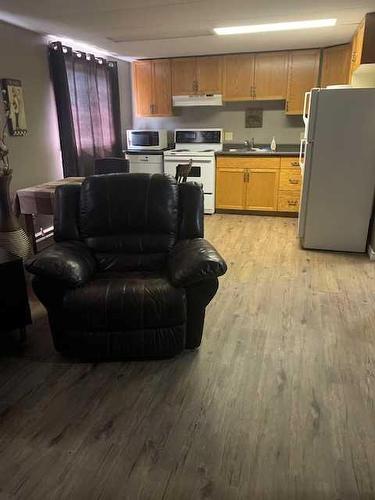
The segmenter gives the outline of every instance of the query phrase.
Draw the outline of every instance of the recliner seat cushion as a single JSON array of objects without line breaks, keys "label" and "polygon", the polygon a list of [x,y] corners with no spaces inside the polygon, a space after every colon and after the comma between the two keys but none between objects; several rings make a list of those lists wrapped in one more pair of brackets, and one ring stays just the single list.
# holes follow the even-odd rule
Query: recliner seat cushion
[{"label": "recliner seat cushion", "polygon": [[76,330],[81,329],[89,331],[112,331],[139,330],[160,327],[164,328],[183,324],[186,320],[186,301],[185,290],[173,287],[163,275],[132,273],[98,273],[95,278],[83,287],[70,290],[66,292],[63,303],[64,315],[62,319],[65,327]]}]

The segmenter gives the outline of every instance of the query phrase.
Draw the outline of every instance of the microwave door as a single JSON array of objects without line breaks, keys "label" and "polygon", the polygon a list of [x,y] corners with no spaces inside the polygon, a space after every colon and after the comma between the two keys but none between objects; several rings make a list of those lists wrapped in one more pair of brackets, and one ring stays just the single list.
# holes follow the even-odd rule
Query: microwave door
[{"label": "microwave door", "polygon": [[131,131],[131,142],[132,146],[139,147],[153,147],[158,146],[159,141],[158,140],[158,132],[150,131],[141,131],[137,132],[133,131],[132,133]]}]

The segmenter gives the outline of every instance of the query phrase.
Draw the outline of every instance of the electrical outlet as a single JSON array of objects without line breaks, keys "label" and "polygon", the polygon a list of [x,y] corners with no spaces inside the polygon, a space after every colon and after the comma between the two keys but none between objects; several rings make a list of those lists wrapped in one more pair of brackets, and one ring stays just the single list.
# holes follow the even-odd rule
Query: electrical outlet
[{"label": "electrical outlet", "polygon": [[224,140],[227,141],[232,141],[233,139],[233,132],[225,131],[224,134]]}]

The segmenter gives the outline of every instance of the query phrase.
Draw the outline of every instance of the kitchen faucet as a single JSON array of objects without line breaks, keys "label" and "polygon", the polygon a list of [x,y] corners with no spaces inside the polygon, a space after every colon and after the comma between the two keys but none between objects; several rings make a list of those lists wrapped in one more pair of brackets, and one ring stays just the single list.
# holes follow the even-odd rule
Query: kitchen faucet
[{"label": "kitchen faucet", "polygon": [[255,144],[254,139],[253,137],[250,142],[248,139],[244,141],[245,145],[248,149],[249,150],[255,149],[254,148]]}]

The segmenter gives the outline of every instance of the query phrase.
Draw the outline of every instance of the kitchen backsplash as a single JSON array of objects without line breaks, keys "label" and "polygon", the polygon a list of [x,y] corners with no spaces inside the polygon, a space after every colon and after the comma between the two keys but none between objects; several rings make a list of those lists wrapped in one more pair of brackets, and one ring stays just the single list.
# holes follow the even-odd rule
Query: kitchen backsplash
[{"label": "kitchen backsplash", "polygon": [[[284,111],[285,101],[262,101],[264,102],[226,103],[221,107],[197,107],[175,108],[175,116],[166,118],[147,118],[133,116],[133,128],[149,129],[154,128],[168,129],[172,131],[177,128],[199,128],[212,127],[223,128],[225,132],[233,132],[233,140],[228,142],[239,143],[254,137],[255,143],[269,144],[274,136],[278,144],[296,144],[300,143],[300,137],[304,130],[302,116],[287,116]],[[245,128],[245,111],[250,108],[263,109],[263,128]]]}]

